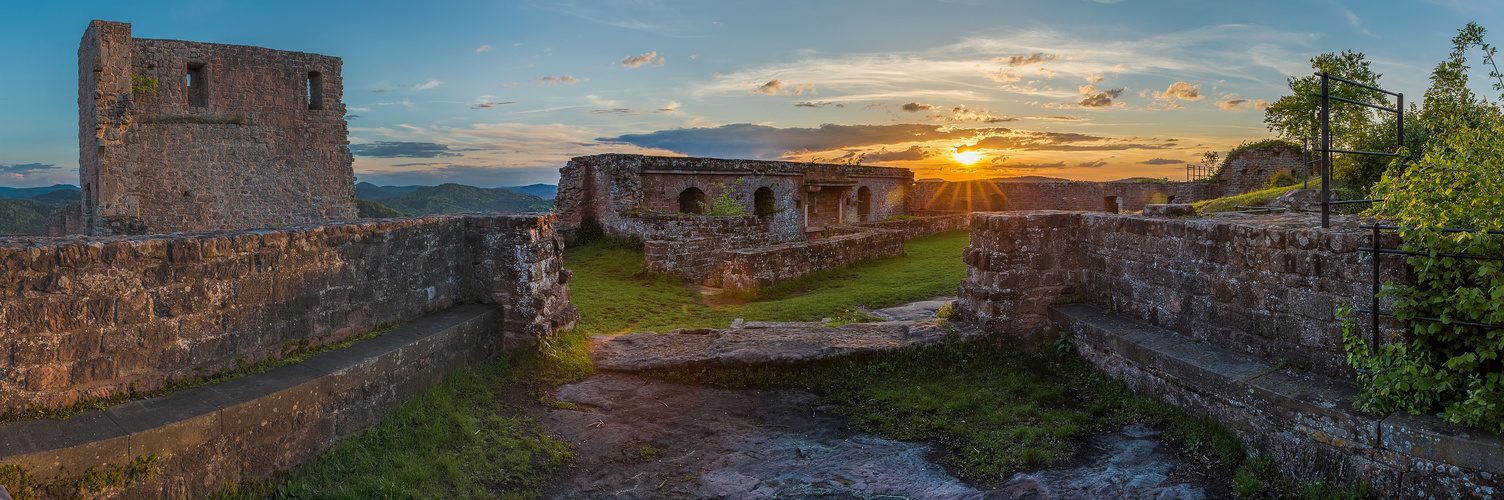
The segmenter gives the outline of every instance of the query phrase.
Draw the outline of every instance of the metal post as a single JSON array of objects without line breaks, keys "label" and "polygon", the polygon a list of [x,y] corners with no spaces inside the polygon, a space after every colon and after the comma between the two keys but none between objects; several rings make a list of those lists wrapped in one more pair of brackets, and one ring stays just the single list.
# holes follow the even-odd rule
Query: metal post
[{"label": "metal post", "polygon": [[[1396,94],[1397,100],[1397,104],[1396,108],[1397,112],[1397,143],[1399,148],[1404,148],[1404,133],[1403,129],[1404,123],[1404,100],[1403,93],[1398,94]],[[1401,158],[1401,165],[1403,169],[1403,161]]]},{"label": "metal post", "polygon": [[1330,228],[1330,201],[1329,183],[1331,158],[1330,107],[1330,84],[1329,75],[1324,72],[1320,73],[1322,89],[1321,98],[1322,159],[1321,170],[1322,180],[1321,178],[1322,228]]},{"label": "metal post", "polygon": [[1381,237],[1379,221],[1375,220],[1373,224],[1373,230],[1371,243],[1373,263],[1373,271],[1372,288],[1373,296],[1371,304],[1372,341],[1370,355],[1376,353],[1379,346],[1379,322],[1380,318],[1379,309],[1380,275],[1380,241]]}]

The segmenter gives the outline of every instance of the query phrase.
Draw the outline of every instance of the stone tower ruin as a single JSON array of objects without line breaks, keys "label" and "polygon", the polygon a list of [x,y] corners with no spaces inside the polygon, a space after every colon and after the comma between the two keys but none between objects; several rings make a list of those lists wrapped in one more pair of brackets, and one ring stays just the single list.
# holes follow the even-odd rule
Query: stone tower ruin
[{"label": "stone tower ruin", "polygon": [[79,50],[80,174],[83,232],[92,235],[143,234],[253,228],[355,218],[353,159],[348,149],[340,58],[246,46],[132,38],[130,24],[95,20],[86,29]]}]

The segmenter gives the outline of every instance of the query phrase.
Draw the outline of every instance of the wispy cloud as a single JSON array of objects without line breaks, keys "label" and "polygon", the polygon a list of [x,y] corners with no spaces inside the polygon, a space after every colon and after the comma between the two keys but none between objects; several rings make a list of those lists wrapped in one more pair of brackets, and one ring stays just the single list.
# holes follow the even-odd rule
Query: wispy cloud
[{"label": "wispy cloud", "polygon": [[358,156],[365,156],[381,158],[419,158],[458,157],[463,155],[450,150],[449,146],[441,144],[426,142],[379,141],[368,144],[353,144],[349,146],[351,153]]},{"label": "wispy cloud", "polygon": [[1269,106],[1269,102],[1259,99],[1255,99],[1237,98],[1238,94],[1227,94],[1222,101],[1217,101],[1216,104],[1220,109],[1227,110],[1246,110],[1253,109],[1262,110]]},{"label": "wispy cloud", "polygon": [[1057,60],[1061,57],[1059,55],[1039,53],[1028,55],[1018,55],[993,58],[993,62],[1007,63],[1010,66],[1017,66],[1036,65]]},{"label": "wispy cloud", "polygon": [[443,82],[436,80],[431,79],[424,83],[410,86],[411,90],[418,91],[427,90],[435,88],[443,84]]},{"label": "wispy cloud", "polygon": [[786,85],[780,80],[775,78],[765,83],[754,87],[748,92],[769,95],[803,95],[807,90],[809,94],[815,94],[814,85],[809,83],[805,83],[793,85]]},{"label": "wispy cloud", "polygon": [[483,45],[474,49],[474,52],[480,53],[481,52],[486,52],[492,50],[492,46],[488,45]]},{"label": "wispy cloud", "polygon": [[479,103],[472,105],[470,109],[487,109],[492,108],[498,106],[505,105],[516,104],[516,101],[495,102],[493,101],[486,100]]},{"label": "wispy cloud", "polygon": [[664,66],[664,58],[657,56],[657,51],[652,51],[647,53],[635,56],[627,56],[620,61],[621,65],[628,68],[636,68],[645,65]]},{"label": "wispy cloud", "polygon": [[1163,158],[1154,158],[1152,159],[1136,162],[1140,164],[1153,165],[1183,164],[1187,161]]},{"label": "wispy cloud", "polygon": [[539,84],[544,86],[551,85],[565,85],[578,83],[582,80],[573,77],[567,74],[565,74],[559,77],[544,77],[536,79]]}]

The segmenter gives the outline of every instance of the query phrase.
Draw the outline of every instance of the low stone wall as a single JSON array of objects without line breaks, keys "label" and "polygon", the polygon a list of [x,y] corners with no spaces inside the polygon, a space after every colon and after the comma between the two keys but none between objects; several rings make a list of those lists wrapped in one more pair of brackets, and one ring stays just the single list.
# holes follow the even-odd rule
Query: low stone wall
[{"label": "low stone wall", "polygon": [[126,237],[0,238],[0,344],[0,413],[36,406],[59,407],[133,391],[150,391],[167,382],[233,369],[239,361],[258,362],[292,344],[333,342],[389,322],[407,320],[463,302],[495,303],[504,307],[506,343],[520,344],[571,327],[579,315],[568,301],[569,272],[561,268],[562,241],[553,232],[553,214],[495,215],[475,214],[344,223],[281,229]]},{"label": "low stone wall", "polygon": [[820,239],[726,252],[722,278],[724,288],[746,290],[767,287],[820,271],[839,268],[863,260],[897,255],[903,252],[904,235],[898,231],[862,228],[863,231]]},{"label": "low stone wall", "polygon": [[724,261],[724,253],[732,250],[767,245],[774,242],[765,218],[754,216],[709,216],[647,213],[624,218],[633,226],[627,231],[642,235],[644,239],[645,270],[675,274],[691,281],[702,281]]},{"label": "low stone wall", "polygon": [[[1356,227],[1364,221],[1354,217],[1335,217],[1332,229],[1319,229],[1318,219],[1305,215],[1181,219],[1089,213],[1025,212],[973,215],[971,244],[963,253],[969,276],[959,285],[962,314],[1008,336],[1043,338],[1053,327],[1046,317],[1046,308],[1054,302],[1085,301],[1203,341],[1268,360],[1283,360],[1324,375],[1349,375],[1335,309],[1341,304],[1367,304],[1371,295],[1372,260],[1357,248],[1368,245],[1369,232]],[[1408,280],[1402,259],[1386,257],[1384,280]],[[1366,318],[1354,317],[1366,328]]]},{"label": "low stone wall", "polygon": [[851,226],[899,231],[906,239],[957,230],[968,229],[970,225],[970,215],[966,213],[956,213],[943,215],[926,216],[910,219],[877,221],[851,224]]},{"label": "low stone wall", "polygon": [[204,498],[230,481],[265,478],[275,471],[294,469],[339,441],[381,420],[459,367],[481,364],[501,353],[502,312],[492,305],[460,305],[413,321],[381,336],[357,342],[347,348],[323,353],[294,364],[218,384],[177,391],[168,395],[120,404],[101,411],[90,411],[62,420],[31,420],[0,424],[0,465],[16,465],[45,482],[63,467],[75,478],[94,466],[104,471],[153,454],[159,457],[154,477],[122,490],[95,492],[99,498]]}]

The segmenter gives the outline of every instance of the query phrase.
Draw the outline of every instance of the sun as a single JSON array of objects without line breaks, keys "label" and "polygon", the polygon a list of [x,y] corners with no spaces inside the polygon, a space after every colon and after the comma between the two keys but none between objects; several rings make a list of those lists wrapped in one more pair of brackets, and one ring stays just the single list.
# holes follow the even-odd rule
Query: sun
[{"label": "sun", "polygon": [[969,165],[977,162],[982,158],[982,154],[977,152],[961,152],[953,154],[954,159],[961,164]]}]

